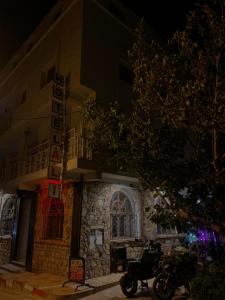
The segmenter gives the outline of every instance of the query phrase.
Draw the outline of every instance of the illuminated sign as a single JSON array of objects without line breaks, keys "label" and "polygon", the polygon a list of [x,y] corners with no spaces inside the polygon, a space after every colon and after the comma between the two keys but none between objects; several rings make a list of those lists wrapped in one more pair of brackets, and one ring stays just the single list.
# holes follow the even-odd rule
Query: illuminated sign
[{"label": "illuminated sign", "polygon": [[[64,76],[57,73],[54,80],[52,88],[52,107],[51,126],[52,130],[51,131],[51,142],[49,155],[48,178],[57,180],[62,179],[63,167],[63,151],[65,135],[64,133],[65,119],[64,108],[65,110],[65,83]],[[56,187],[50,186],[49,189],[49,193],[57,196],[58,192],[60,193],[60,188],[59,190],[55,190]]]},{"label": "illuminated sign", "polygon": [[50,150],[50,161],[52,162],[61,163],[62,159],[62,150],[61,146],[56,144],[57,145],[53,144],[52,143]]},{"label": "illuminated sign", "polygon": [[54,198],[59,199],[60,197],[60,184],[56,184],[50,183],[48,185],[48,197],[50,198]]},{"label": "illuminated sign", "polygon": [[62,172],[61,166],[56,165],[49,163],[48,173],[48,177],[49,179],[60,180],[61,174],[61,170]]}]

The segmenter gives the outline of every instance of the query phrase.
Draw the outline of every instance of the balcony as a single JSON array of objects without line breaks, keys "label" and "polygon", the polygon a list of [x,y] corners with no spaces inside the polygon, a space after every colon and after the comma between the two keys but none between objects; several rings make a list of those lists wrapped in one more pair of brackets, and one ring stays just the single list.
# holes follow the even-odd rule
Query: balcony
[{"label": "balcony", "polygon": [[27,153],[25,159],[20,159],[18,154],[12,155],[8,157],[6,161],[2,161],[0,164],[0,181],[1,185],[5,186],[6,185],[13,188],[17,188],[21,184],[31,182],[34,180],[42,178],[47,177],[47,171],[49,151],[49,140],[43,143],[31,148]]},{"label": "balcony", "polygon": [[75,174],[86,174],[92,172],[93,172],[94,168],[93,160],[92,159],[92,153],[88,146],[87,140],[80,134],[78,133],[77,132],[75,128],[70,130],[67,133],[67,139],[68,143],[67,148],[67,173],[68,175]]},{"label": "balcony", "polygon": [[[5,185],[12,187],[17,188],[22,184],[37,184],[40,180],[48,178],[48,170],[50,145],[50,141],[46,141],[36,146],[31,148],[30,148],[26,155],[25,159],[19,159],[18,154],[11,156],[5,161],[0,161],[0,184],[4,186]],[[70,177],[73,178],[73,175],[77,174],[86,173],[93,171],[93,168],[91,151],[87,149],[87,143],[81,134],[77,133],[76,129],[72,129],[67,132],[67,137],[66,154],[65,156],[67,161],[66,168],[66,177]]]}]

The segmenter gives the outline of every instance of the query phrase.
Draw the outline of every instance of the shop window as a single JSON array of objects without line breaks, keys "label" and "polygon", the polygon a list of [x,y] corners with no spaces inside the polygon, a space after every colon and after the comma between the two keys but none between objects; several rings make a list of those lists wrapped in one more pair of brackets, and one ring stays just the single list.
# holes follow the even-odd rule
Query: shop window
[{"label": "shop window", "polygon": [[133,226],[134,216],[133,216],[131,204],[129,198],[124,194],[120,192],[116,192],[113,196],[111,204],[111,235],[113,239],[120,238],[129,238],[133,236]]},{"label": "shop window", "polygon": [[8,235],[12,234],[13,223],[14,219],[15,206],[15,202],[14,198],[8,198],[4,203],[1,215],[0,226],[0,234],[3,235]]},{"label": "shop window", "polygon": [[62,239],[63,237],[63,233],[64,213],[64,206],[63,201],[58,199],[52,198],[45,198],[44,200],[44,204],[42,208],[43,220],[43,238],[46,239]]}]

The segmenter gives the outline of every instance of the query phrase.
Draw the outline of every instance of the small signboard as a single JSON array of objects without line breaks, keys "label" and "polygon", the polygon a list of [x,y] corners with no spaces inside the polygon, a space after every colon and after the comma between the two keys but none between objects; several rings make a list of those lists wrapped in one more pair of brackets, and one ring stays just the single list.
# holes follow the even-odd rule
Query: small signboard
[{"label": "small signboard", "polygon": [[84,258],[79,257],[77,258],[72,258],[70,259],[69,270],[69,281],[76,282],[82,284],[86,283],[85,282],[85,262]]},{"label": "small signboard", "polygon": [[61,132],[57,131],[53,131],[51,134],[51,142],[54,144],[61,145],[62,143],[62,136]]},{"label": "small signboard", "polygon": [[61,172],[61,167],[53,164],[49,164],[48,173],[48,177],[49,179],[60,180]]},{"label": "small signboard", "polygon": [[62,102],[57,101],[53,99],[52,102],[52,112],[58,114],[62,115],[64,110],[64,107]]},{"label": "small signboard", "polygon": [[63,101],[63,95],[64,97],[63,92],[63,88],[57,85],[53,85],[53,97],[61,101]]},{"label": "small signboard", "polygon": [[60,184],[56,184],[50,183],[48,185],[48,197],[53,198],[60,199]]},{"label": "small signboard", "polygon": [[52,144],[50,150],[50,161],[57,163],[61,163],[62,159],[62,149],[60,145],[56,145]]},{"label": "small signboard", "polygon": [[52,115],[51,121],[51,125],[53,129],[59,130],[63,130],[63,117],[58,115]]},{"label": "small signboard", "polygon": [[55,74],[54,82],[59,85],[63,86],[64,84],[64,76],[58,73]]}]

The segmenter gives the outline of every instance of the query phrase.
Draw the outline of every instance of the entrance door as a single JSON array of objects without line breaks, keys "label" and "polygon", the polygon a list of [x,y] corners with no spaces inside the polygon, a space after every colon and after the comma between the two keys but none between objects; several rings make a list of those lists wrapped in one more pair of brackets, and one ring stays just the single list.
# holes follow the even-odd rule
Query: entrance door
[{"label": "entrance door", "polygon": [[36,211],[36,193],[28,192],[22,192],[18,200],[18,209],[17,209],[14,232],[15,236],[13,237],[14,241],[13,242],[14,246],[13,253],[13,258],[14,262],[26,266],[27,270],[31,270],[32,260],[33,241],[34,227],[34,223]]},{"label": "entrance door", "polygon": [[30,198],[25,198],[21,200],[20,205],[20,209],[19,220],[18,229],[17,244],[16,255],[15,260],[20,263],[26,265],[27,248],[28,244],[29,228],[31,209],[32,199]]}]

